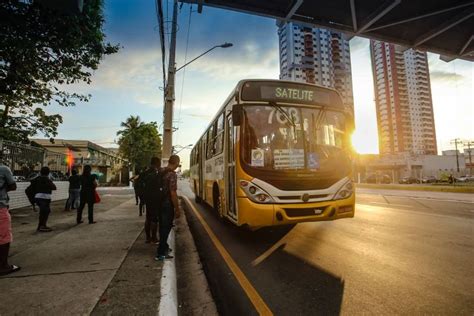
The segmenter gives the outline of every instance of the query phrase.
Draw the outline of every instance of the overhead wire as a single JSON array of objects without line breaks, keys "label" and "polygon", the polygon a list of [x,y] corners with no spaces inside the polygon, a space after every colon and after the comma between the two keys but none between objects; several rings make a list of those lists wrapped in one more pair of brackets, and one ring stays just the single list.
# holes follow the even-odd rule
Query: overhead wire
[{"label": "overhead wire", "polygon": [[[179,135],[180,133],[179,126],[181,122],[181,114],[183,97],[186,68],[182,68],[183,72],[181,85],[180,98],[179,106],[178,111],[178,118],[177,125],[178,129],[176,134],[176,141],[178,144]],[[185,52],[184,61],[183,65],[185,65],[187,61],[188,48],[189,46],[190,30],[192,14],[192,5],[190,5],[189,8],[188,26],[187,29],[186,41]]]},{"label": "overhead wire", "polygon": [[[161,0],[156,0],[155,2],[156,6],[155,7],[157,11],[157,15],[159,26],[160,43],[161,47],[162,59],[163,84],[163,86],[164,90],[165,90],[167,78],[166,77],[166,52],[164,28],[163,9]],[[165,95],[165,91],[164,92],[164,98],[166,97]]]}]

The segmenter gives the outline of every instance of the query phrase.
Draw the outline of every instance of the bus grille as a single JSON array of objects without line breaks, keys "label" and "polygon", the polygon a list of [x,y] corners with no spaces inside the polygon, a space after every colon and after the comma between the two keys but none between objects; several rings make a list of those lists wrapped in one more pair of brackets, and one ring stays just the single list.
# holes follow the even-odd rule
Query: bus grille
[{"label": "bus grille", "polygon": [[[302,196],[300,195],[296,195],[294,196],[278,196],[278,199],[283,200],[302,200]],[[317,199],[326,198],[330,195],[326,194],[322,194],[318,195],[311,195],[310,194],[309,199]]]},{"label": "bus grille", "polygon": [[327,206],[320,206],[322,207],[302,208],[284,208],[285,212],[288,217],[299,217],[310,216],[321,215],[324,211],[326,207]]}]

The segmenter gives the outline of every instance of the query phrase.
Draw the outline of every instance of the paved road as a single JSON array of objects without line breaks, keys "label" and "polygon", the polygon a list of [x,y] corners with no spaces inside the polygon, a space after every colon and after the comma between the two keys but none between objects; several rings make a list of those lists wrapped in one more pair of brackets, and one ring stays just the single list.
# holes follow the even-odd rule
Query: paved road
[{"label": "paved road", "polygon": [[[332,222],[306,223],[288,227],[280,227],[248,232],[218,220],[209,207],[193,204],[195,208],[233,259],[259,295],[275,315],[354,314],[438,314],[469,315],[474,314],[474,274],[473,227],[474,203],[471,195],[444,195],[440,193],[433,193],[429,196],[408,191],[409,198],[400,193],[370,190],[360,190],[357,199],[356,218]],[[193,211],[189,206],[186,214],[200,254],[218,308],[223,315],[256,314],[255,307],[238,282],[235,276],[227,266]],[[193,201],[193,196],[186,183],[181,182],[181,193]]]}]

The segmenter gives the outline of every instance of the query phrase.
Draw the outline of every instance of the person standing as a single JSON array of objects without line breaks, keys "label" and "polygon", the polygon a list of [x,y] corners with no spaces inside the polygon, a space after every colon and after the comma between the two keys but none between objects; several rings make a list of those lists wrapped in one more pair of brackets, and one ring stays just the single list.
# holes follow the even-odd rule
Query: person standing
[{"label": "person standing", "polygon": [[40,169],[40,175],[31,182],[34,189],[35,195],[35,202],[39,207],[39,221],[37,229],[38,232],[49,232],[53,230],[47,226],[47,222],[49,215],[51,211],[50,206],[52,194],[52,191],[57,189],[55,185],[49,176],[51,170],[45,166]]},{"label": "person standing", "polygon": [[160,189],[161,181],[157,181],[159,176],[159,173],[161,165],[161,160],[157,157],[152,157],[150,163],[150,167],[144,172],[140,175],[140,181],[143,181],[144,186],[142,195],[141,199],[143,199],[146,206],[145,232],[146,236],[146,243],[157,243],[158,241],[157,237],[158,219],[158,215],[160,206],[160,202],[158,198],[158,193]]},{"label": "person standing", "polygon": [[17,188],[15,181],[14,181],[12,172],[6,165],[0,165],[0,275],[6,275],[20,270],[21,267],[14,265],[9,265],[8,260],[10,245],[12,238],[11,217],[9,211],[9,198],[7,192],[16,190]]},{"label": "person standing", "polygon": [[77,224],[83,223],[82,218],[82,213],[84,208],[87,203],[88,207],[88,216],[89,224],[95,224],[93,216],[93,211],[95,200],[95,190],[97,186],[97,177],[91,173],[91,165],[85,165],[81,179],[80,201],[80,205],[77,211]]},{"label": "person standing", "polygon": [[80,195],[81,179],[76,169],[72,169],[72,175],[68,178],[69,184],[69,194],[65,207],[65,211],[70,211],[71,209],[73,210],[76,208],[79,201]]},{"label": "person standing", "polygon": [[180,166],[180,158],[176,155],[172,155],[169,159],[167,167],[162,169],[160,172],[163,180],[162,188],[163,188],[161,199],[161,205],[159,215],[159,233],[160,239],[155,260],[161,261],[173,258],[173,256],[169,255],[170,250],[168,243],[168,237],[172,228],[174,218],[179,218],[180,214],[177,191],[177,177],[175,170]]}]

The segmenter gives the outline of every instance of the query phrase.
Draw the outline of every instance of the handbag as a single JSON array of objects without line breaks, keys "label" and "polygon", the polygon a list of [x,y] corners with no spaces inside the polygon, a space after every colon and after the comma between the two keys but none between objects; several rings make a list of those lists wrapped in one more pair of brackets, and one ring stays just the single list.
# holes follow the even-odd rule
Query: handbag
[{"label": "handbag", "polygon": [[98,192],[94,190],[94,203],[100,203],[101,199],[98,193],[96,193]]}]

